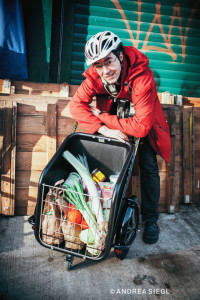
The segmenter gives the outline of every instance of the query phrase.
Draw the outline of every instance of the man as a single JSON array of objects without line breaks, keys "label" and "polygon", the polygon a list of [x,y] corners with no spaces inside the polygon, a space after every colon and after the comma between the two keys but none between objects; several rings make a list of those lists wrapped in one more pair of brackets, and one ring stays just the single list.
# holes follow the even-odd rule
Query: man
[{"label": "man", "polygon": [[[138,150],[139,156],[141,187],[141,209],[142,219],[145,223],[145,227],[143,235],[143,241],[150,244],[157,243],[159,236],[159,229],[157,224],[158,216],[158,203],[160,195],[160,183],[159,172],[157,164],[156,154],[160,154],[169,163],[171,145],[168,125],[163,112],[157,95],[157,91],[152,72],[149,68],[148,58],[143,54],[133,47],[128,46],[124,48],[118,36],[109,31],[96,33],[86,44],[85,49],[85,53],[87,65],[93,64],[83,73],[86,78],[76,92],[70,104],[70,111],[72,115],[87,132],[91,134],[97,132],[105,136],[117,139],[123,142],[130,136],[141,137],[141,142]],[[118,99],[126,99],[132,103],[135,111],[135,116],[128,118],[119,118],[116,114],[117,111],[116,106]],[[97,102],[97,108],[90,106],[93,96],[96,96]]]}]

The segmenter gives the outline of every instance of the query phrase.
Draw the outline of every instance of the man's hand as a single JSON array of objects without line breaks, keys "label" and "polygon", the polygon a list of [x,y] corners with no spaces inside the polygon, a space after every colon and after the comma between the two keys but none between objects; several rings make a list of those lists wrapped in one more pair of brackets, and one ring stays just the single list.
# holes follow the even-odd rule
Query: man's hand
[{"label": "man's hand", "polygon": [[101,127],[100,127],[98,131],[101,134],[107,137],[109,137],[117,139],[121,141],[121,142],[125,142],[125,140],[128,140],[128,136],[124,133],[119,130],[110,129],[106,126],[105,125]]},{"label": "man's hand", "polygon": [[98,109],[92,106],[90,106],[91,112],[97,117],[101,111]]},{"label": "man's hand", "polygon": [[[103,126],[97,131],[101,134],[107,137],[109,137],[117,139],[121,141],[121,142],[125,142],[125,140],[128,140],[128,136],[124,133],[119,130],[110,129],[105,125]],[[90,106],[91,111],[97,118],[98,116],[101,111],[98,109],[92,106]]]}]

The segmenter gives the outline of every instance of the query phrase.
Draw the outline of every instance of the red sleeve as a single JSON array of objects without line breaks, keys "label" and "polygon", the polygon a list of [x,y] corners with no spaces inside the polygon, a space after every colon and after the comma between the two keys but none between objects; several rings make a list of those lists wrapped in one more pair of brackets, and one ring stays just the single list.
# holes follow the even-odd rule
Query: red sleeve
[{"label": "red sleeve", "polygon": [[92,134],[96,132],[102,125],[102,121],[91,113],[89,106],[92,102],[92,98],[96,95],[92,82],[89,81],[91,80],[85,79],[78,89],[77,90],[70,103],[70,112],[73,117],[82,127],[86,132]]},{"label": "red sleeve", "polygon": [[116,129],[126,133],[126,134],[131,135],[137,137],[143,137],[147,135],[151,128],[153,123],[154,115],[154,108],[155,102],[157,98],[157,91],[155,87],[151,87],[148,91],[144,93],[134,94],[132,96],[135,112],[135,116],[130,118],[119,119],[118,116],[114,116],[107,113],[103,113],[97,116],[108,128],[112,129]]}]

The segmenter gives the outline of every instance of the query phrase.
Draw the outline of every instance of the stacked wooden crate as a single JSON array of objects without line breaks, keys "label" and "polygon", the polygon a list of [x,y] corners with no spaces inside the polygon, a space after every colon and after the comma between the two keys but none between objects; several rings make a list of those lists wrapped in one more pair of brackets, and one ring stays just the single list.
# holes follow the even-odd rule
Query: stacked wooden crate
[{"label": "stacked wooden crate", "polygon": [[171,138],[171,145],[170,164],[166,164],[163,160],[163,167],[165,164],[165,174],[164,178],[166,178],[166,190],[165,188],[166,193],[165,197],[160,199],[164,199],[163,207],[163,211],[167,211],[173,213],[178,211],[178,205],[183,195],[181,187],[183,182],[182,173],[182,138],[183,134],[182,129],[182,106],[175,106],[163,106],[164,112],[169,125]]},{"label": "stacked wooden crate", "polygon": [[15,205],[15,179],[16,157],[16,128],[17,110],[17,106],[16,102],[0,101],[0,176],[0,184],[1,188],[0,199],[0,213],[7,215],[14,215]]},{"label": "stacked wooden crate", "polygon": [[200,207],[200,104],[199,102],[199,107],[194,107],[193,110],[193,115],[194,127],[193,125],[194,132],[193,136],[194,140],[193,139],[194,145],[194,150],[193,169],[193,175],[192,173],[193,179],[193,196],[194,202],[198,204]]},{"label": "stacked wooden crate", "polygon": [[[178,106],[167,105],[163,105],[165,116],[168,121],[170,129],[172,148],[170,160],[170,164],[167,164],[165,160],[161,156],[157,156],[158,166],[159,168],[160,184],[161,188],[160,191],[159,212],[167,212],[173,213],[178,211],[178,205],[180,200],[183,196],[182,187],[183,182],[182,175],[182,107]],[[133,170],[132,181],[132,192],[139,196],[140,201],[140,181],[139,166],[138,161]]]},{"label": "stacked wooden crate", "polygon": [[[15,94],[3,96],[5,95],[0,95],[0,123],[2,135],[1,138],[1,186],[0,213],[7,215],[29,215],[33,214],[37,197],[37,189],[39,180],[41,173],[66,136],[71,133],[74,122],[69,113],[68,106],[70,98],[62,97],[62,86],[58,84],[43,84],[28,82],[11,82],[15,87]],[[15,126],[12,125],[13,110],[13,103],[15,103]],[[12,128],[15,128],[16,137],[12,137]],[[13,156],[13,146],[15,151],[15,156]],[[79,125],[78,130],[83,131]]]},{"label": "stacked wooden crate", "polygon": [[200,205],[200,142],[199,144],[200,138],[200,98],[188,98],[183,101],[184,106],[183,121],[183,163],[184,185],[184,203],[187,203]]},{"label": "stacked wooden crate", "polygon": [[16,168],[16,214],[22,215],[27,214],[32,214],[35,206],[35,202],[37,195],[37,185],[41,172],[49,160],[56,150],[56,136],[54,128],[54,124],[56,123],[55,108],[55,104],[48,104],[47,99],[40,98],[40,100],[30,96],[25,96],[23,104],[18,102],[17,129],[17,145]]},{"label": "stacked wooden crate", "polygon": [[[15,202],[15,215],[28,215],[33,214],[37,197],[37,188],[40,175],[46,165],[61,144],[65,137],[71,133],[74,122],[69,112],[69,102],[78,86],[70,86],[69,97],[63,97],[63,86],[58,84],[43,84],[27,82],[11,82],[15,87],[16,94],[8,96],[0,96],[1,111],[0,118],[2,135],[0,140],[1,160],[1,208],[0,213],[10,215],[14,214],[14,200]],[[200,148],[198,141],[200,134],[200,128],[199,124],[200,118],[200,108],[193,108],[189,107],[187,111],[192,110],[193,130],[193,134],[191,138],[191,126],[188,127],[188,113],[182,114],[185,107],[168,105],[163,105],[164,112],[169,122],[172,142],[171,164],[167,165],[163,159],[158,156],[158,161],[161,183],[161,194],[159,208],[159,212],[176,212],[178,209],[178,204],[185,202],[185,197],[190,191],[190,200],[197,203],[199,198],[199,192],[200,162],[199,158]],[[130,193],[135,193],[140,196],[139,171],[137,160],[136,162],[130,184]],[[12,127],[9,132],[11,133],[12,141],[7,139],[8,133],[5,135],[7,128],[5,111],[10,115]],[[188,136],[195,146],[193,152],[188,152]],[[3,211],[3,206],[6,207],[5,203],[12,205],[12,213]],[[9,148],[9,164],[5,163],[5,152]],[[84,132],[84,130],[78,125],[77,131]],[[194,153],[190,161],[188,157],[191,157],[191,153]],[[7,170],[2,166],[7,166],[9,170]],[[5,110],[5,104],[9,109]],[[194,178],[194,184],[190,181]],[[183,138],[187,136],[187,140]],[[188,188],[187,184],[191,184]]]}]

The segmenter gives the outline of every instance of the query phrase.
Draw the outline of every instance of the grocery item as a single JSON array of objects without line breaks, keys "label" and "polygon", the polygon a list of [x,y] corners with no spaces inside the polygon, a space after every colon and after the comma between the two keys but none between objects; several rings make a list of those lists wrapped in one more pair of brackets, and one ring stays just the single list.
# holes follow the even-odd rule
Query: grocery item
[{"label": "grocery item", "polygon": [[88,227],[88,225],[86,221],[78,209],[76,209],[76,207],[70,203],[69,208],[69,210],[67,216],[68,220],[70,223],[74,223],[80,225],[81,228],[83,229],[87,229]]},{"label": "grocery item", "polygon": [[[94,202],[94,196],[90,197],[91,201],[87,201],[86,203],[82,185],[80,184],[75,180],[74,181],[73,185],[63,185],[64,191],[64,196],[63,194],[64,199],[65,199],[75,206],[77,210],[79,210],[81,214],[82,214],[90,228],[93,232],[95,236],[95,247],[98,248],[104,248],[105,242],[105,237],[103,241],[102,238],[102,232],[104,232],[105,231],[104,226],[105,225],[104,221],[98,223],[97,220],[98,220],[93,213],[93,208],[99,211],[101,210],[102,212],[102,219],[103,217],[103,212],[101,204],[99,197]],[[89,202],[93,203],[92,204],[92,210],[90,204],[89,206]],[[87,171],[85,167],[82,165],[83,168]],[[98,204],[98,208],[94,206]],[[94,185],[94,182],[91,177],[91,179]]]},{"label": "grocery item", "polygon": [[85,229],[87,230],[82,230],[80,234],[80,239],[83,243],[88,244],[86,243],[90,243],[90,244],[95,242],[94,234],[93,233],[90,229]]},{"label": "grocery item", "polygon": [[53,191],[50,189],[45,199],[45,203],[43,211],[42,220],[42,240],[47,244],[60,244],[63,240],[63,235],[60,222],[61,216],[61,212],[57,203],[53,201]]},{"label": "grocery item", "polygon": [[85,219],[83,217],[82,223],[81,221],[80,227],[83,229],[88,229],[89,227]]},{"label": "grocery item", "polygon": [[[87,187],[89,195],[92,197],[92,209],[94,210],[96,217],[98,225],[99,224],[103,222],[104,222],[103,213],[99,197],[95,184],[87,168],[73,155],[69,151],[65,151],[63,154],[63,156],[77,171],[81,177],[82,177],[83,181]],[[65,183],[64,186],[67,186]]]},{"label": "grocery item", "polygon": [[120,175],[117,175],[113,174],[115,175],[110,175],[109,178],[111,184],[114,185],[115,185],[119,176]]},{"label": "grocery item", "polygon": [[101,191],[102,205],[103,209],[105,208],[109,208],[111,207],[113,191],[113,185],[109,182],[99,182],[99,184]]},{"label": "grocery item", "polygon": [[65,248],[73,249],[76,250],[80,250],[84,247],[84,243],[82,241],[81,243],[80,236],[81,228],[80,226],[76,224],[72,224],[68,221],[67,220],[63,220],[61,224],[63,233],[64,234],[65,244]]},{"label": "grocery item", "polygon": [[79,210],[75,210],[77,209],[69,211],[68,216],[68,221],[72,223],[79,224],[82,222],[82,215]]},{"label": "grocery item", "polygon": [[92,171],[91,175],[93,180],[98,183],[99,182],[103,182],[106,178],[104,174],[99,170],[96,168],[96,169]]},{"label": "grocery item", "polygon": [[109,220],[110,213],[110,209],[106,209],[108,208],[104,209],[103,210],[103,211],[105,222],[108,222]]},{"label": "grocery item", "polygon": [[74,179],[75,180],[79,183],[81,183],[81,177],[78,173],[74,172],[71,172],[65,181],[63,185],[70,185],[74,183]]}]

